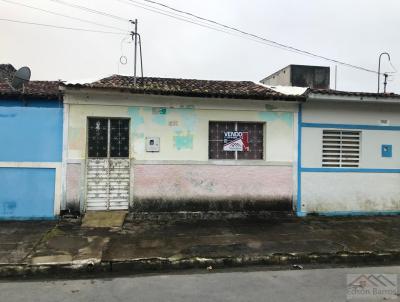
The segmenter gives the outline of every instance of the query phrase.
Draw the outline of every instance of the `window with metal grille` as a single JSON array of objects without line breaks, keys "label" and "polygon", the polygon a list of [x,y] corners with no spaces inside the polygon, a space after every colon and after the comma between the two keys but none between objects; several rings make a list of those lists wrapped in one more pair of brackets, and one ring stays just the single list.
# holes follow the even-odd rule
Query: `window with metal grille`
[{"label": "window with metal grille", "polygon": [[88,158],[129,158],[129,119],[121,118],[88,118]]},{"label": "window with metal grille", "polygon": [[[229,121],[227,122],[209,122],[209,159],[238,160],[262,160],[264,156],[264,123],[250,122],[233,122]],[[244,151],[224,151],[224,145],[226,144],[224,132],[240,132],[245,133],[248,137],[248,149]]]},{"label": "window with metal grille", "polygon": [[322,167],[359,167],[361,139],[361,131],[337,130],[323,130],[322,164]]}]

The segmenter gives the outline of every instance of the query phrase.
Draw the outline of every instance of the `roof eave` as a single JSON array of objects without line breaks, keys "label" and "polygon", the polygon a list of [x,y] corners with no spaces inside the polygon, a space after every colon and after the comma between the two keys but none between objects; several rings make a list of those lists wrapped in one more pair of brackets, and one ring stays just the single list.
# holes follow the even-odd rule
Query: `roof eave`
[{"label": "roof eave", "polygon": [[382,97],[376,96],[375,97],[371,96],[358,96],[327,94],[315,93],[311,92],[306,95],[307,101],[324,101],[341,102],[372,103],[399,103],[400,105],[400,98],[393,97],[387,96]]},{"label": "roof eave", "polygon": [[12,93],[3,93],[1,94],[0,95],[0,99],[4,100],[5,99],[30,99],[53,100],[59,100],[61,96],[60,94],[50,94],[46,95],[42,94],[32,94]]},{"label": "roof eave", "polygon": [[230,99],[240,99],[267,100],[298,102],[304,102],[306,98],[304,96],[286,95],[260,95],[244,94],[240,95],[230,94],[207,93],[199,91],[185,92],[187,91],[169,91],[163,90],[147,89],[120,87],[91,87],[86,85],[76,84],[65,84],[60,86],[61,91],[76,90],[93,90],[102,91],[119,92],[135,94],[146,95],[156,95],[173,96],[188,97],[207,98]]}]

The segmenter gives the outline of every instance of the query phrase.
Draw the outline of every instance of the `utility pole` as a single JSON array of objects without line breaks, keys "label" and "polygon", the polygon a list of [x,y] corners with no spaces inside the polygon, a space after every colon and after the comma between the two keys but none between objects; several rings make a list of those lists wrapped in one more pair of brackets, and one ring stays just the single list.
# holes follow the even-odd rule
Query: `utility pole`
[{"label": "utility pole", "polygon": [[130,33],[132,34],[132,38],[134,42],[134,86],[136,86],[137,74],[136,70],[137,60],[137,34],[138,36],[137,27],[138,23],[137,19],[133,20],[130,20],[131,23],[134,24],[134,32]]}]

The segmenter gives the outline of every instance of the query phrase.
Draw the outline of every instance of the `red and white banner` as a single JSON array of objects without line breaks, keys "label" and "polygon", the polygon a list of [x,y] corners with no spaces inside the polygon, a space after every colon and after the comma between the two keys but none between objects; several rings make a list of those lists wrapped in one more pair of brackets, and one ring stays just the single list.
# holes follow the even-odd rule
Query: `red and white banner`
[{"label": "red and white banner", "polygon": [[243,152],[249,151],[249,149],[248,132],[236,131],[228,131],[224,132],[224,145],[223,150],[226,151],[245,151]]}]

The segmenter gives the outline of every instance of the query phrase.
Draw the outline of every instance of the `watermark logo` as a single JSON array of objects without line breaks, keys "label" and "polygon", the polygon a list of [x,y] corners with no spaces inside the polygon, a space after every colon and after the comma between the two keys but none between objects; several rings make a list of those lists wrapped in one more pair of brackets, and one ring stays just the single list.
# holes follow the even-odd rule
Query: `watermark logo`
[{"label": "watermark logo", "polygon": [[347,299],[373,298],[382,299],[394,299],[398,298],[397,291],[397,274],[347,274]]}]

